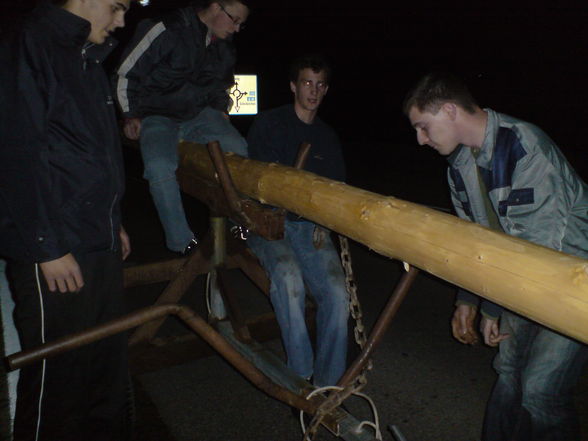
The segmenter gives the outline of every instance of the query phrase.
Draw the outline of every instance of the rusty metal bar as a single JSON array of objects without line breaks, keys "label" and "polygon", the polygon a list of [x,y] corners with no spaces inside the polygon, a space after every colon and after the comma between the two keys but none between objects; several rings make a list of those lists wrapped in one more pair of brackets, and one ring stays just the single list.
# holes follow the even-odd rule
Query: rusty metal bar
[{"label": "rusty metal bar", "polygon": [[298,151],[296,160],[294,166],[294,168],[299,169],[299,170],[303,169],[307,159],[311,146],[311,144],[307,142],[303,142],[300,146]]},{"label": "rusty metal bar", "polygon": [[360,353],[339,381],[338,385],[344,387],[354,380],[363,369],[367,363],[375,349],[379,344],[407,294],[415,279],[419,271],[416,267],[410,266],[408,272],[404,273],[373,328],[368,340]]},{"label": "rusty metal bar", "polygon": [[144,285],[167,281],[173,278],[175,275],[185,263],[186,259],[184,258],[179,258],[166,261],[151,263],[142,265],[138,265],[130,267],[126,267],[124,271],[124,287],[131,287]]},{"label": "rusty metal bar", "polygon": [[231,209],[234,213],[234,215],[238,216],[243,214],[241,209],[240,198],[236,190],[224,158],[224,156],[218,141],[209,142],[207,146],[210,157],[214,166],[221,186]]},{"label": "rusty metal bar", "polygon": [[212,216],[210,218],[210,229],[212,233],[213,250],[212,254],[211,263],[213,267],[224,265],[226,261],[227,249],[226,220],[224,217]]},{"label": "rusty metal bar", "polygon": [[7,357],[7,363],[10,370],[18,369],[45,358],[51,357],[127,330],[153,320],[158,320],[172,314],[177,316],[249,380],[260,389],[269,395],[287,404],[298,408],[312,414],[316,412],[319,400],[307,400],[276,384],[267,377],[252,363],[245,358],[201,317],[186,306],[174,304],[147,307],[126,315],[120,318],[75,334],[47,343],[36,348],[20,352]]},{"label": "rusty metal bar", "polygon": [[[209,272],[212,268],[210,256],[212,247],[210,236],[208,236],[201,245],[179,270],[175,278],[173,278],[156,301],[155,305],[176,303],[183,295],[191,285],[197,276],[203,272]],[[162,317],[157,320],[150,321],[137,329],[129,339],[129,344],[133,345],[143,341],[148,341],[152,339],[166,318]]]},{"label": "rusty metal bar", "polygon": [[225,283],[226,277],[226,270],[218,266],[217,271],[217,281],[219,290],[224,301],[228,316],[234,330],[236,338],[242,342],[251,342],[252,338],[245,319],[238,304],[237,298],[234,291]]}]

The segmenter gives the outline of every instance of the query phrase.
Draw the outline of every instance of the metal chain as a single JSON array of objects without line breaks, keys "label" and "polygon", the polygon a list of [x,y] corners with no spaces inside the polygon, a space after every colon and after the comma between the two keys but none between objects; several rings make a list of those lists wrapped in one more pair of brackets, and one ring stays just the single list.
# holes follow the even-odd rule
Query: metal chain
[{"label": "metal chain", "polygon": [[[357,286],[355,282],[352,266],[352,263],[348,240],[345,236],[339,235],[340,251],[340,256],[342,265],[345,275],[346,288],[349,294],[350,300],[350,313],[355,321],[354,331],[355,341],[362,350],[367,342],[367,338],[363,322],[363,315],[357,294]],[[306,430],[303,437],[303,441],[311,441],[314,437],[324,417],[351,395],[361,390],[367,383],[366,372],[372,369],[373,366],[371,358],[360,374],[343,389],[338,391],[332,391],[327,398],[319,407],[317,411]]]},{"label": "metal chain", "polygon": [[[344,270],[346,287],[350,297],[350,313],[355,321],[354,332],[355,340],[361,349],[363,349],[367,341],[366,331],[363,322],[363,316],[361,306],[357,294],[357,288],[352,267],[352,261],[347,237],[339,235],[340,251],[341,262]],[[365,372],[372,369],[372,360],[370,359],[367,364],[359,379],[359,383],[366,384]]]}]

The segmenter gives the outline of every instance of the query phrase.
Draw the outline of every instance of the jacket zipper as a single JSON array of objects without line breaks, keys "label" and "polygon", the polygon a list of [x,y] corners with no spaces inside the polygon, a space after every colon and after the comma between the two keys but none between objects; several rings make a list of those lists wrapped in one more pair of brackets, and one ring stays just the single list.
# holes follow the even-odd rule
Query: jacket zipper
[{"label": "jacket zipper", "polygon": [[115,247],[115,234],[114,230],[113,211],[118,197],[118,193],[115,193],[110,209],[109,218],[110,222],[111,234],[111,245],[110,249],[114,251]]}]

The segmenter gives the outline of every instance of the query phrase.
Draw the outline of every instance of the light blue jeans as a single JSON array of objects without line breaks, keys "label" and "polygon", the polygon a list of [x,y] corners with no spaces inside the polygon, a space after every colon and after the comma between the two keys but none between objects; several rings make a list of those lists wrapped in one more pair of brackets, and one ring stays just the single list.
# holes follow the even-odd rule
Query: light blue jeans
[{"label": "light blue jeans", "polygon": [[573,402],[573,390],[588,359],[588,346],[561,335],[531,321],[509,312],[503,312],[501,319],[501,332],[510,334],[510,338],[501,342],[493,365],[499,375],[487,406],[483,437],[484,441],[580,441],[579,424]]},{"label": "light blue jeans", "polygon": [[[20,351],[21,349],[19,337],[16,328],[13,315],[15,305],[8,284],[5,273],[6,262],[0,259],[0,311],[2,315],[2,323],[3,327],[2,332],[4,343],[5,354],[0,354],[0,356],[9,355]],[[11,424],[13,423],[16,405],[16,393],[19,376],[19,370],[15,370],[7,373],[8,387],[8,398],[9,400]]]},{"label": "light blue jeans", "polygon": [[[313,381],[316,386],[335,385],[346,369],[348,317],[349,313],[349,299],[345,284],[345,279],[339,257],[329,237],[325,239],[321,248],[317,250],[313,244],[313,235],[315,224],[305,221],[298,222],[286,220],[284,240],[268,241],[253,235],[246,242],[257,256],[271,281],[270,298],[280,327],[287,358],[288,367],[303,378],[315,377]],[[317,330],[316,357],[313,356],[313,351],[305,321],[305,282],[317,304],[316,326]]]},{"label": "light blue jeans", "polygon": [[150,116],[142,119],[140,142],[145,171],[144,176],[149,182],[149,186],[152,197],[165,233],[167,247],[174,251],[183,251],[194,235],[186,219],[176,175],[178,164],[178,155],[177,146],[179,141],[183,140],[205,144],[212,141],[219,141],[222,150],[226,152],[233,152],[243,156],[247,156],[247,142],[221,111],[206,107],[199,115],[189,121],[179,122],[163,116]]}]

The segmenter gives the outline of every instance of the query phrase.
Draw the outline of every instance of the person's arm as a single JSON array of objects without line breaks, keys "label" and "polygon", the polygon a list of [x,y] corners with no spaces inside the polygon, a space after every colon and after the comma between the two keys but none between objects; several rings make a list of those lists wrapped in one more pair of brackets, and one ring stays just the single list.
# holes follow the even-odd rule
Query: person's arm
[{"label": "person's arm", "polygon": [[135,118],[125,118],[123,125],[123,131],[125,135],[128,139],[134,140],[138,140],[140,138],[141,126],[141,118]]},{"label": "person's arm", "polygon": [[80,268],[77,262],[71,253],[69,253],[60,258],[46,262],[40,263],[39,266],[47,283],[48,287],[51,292],[58,290],[62,293],[71,292],[78,292],[84,285],[83,276]]},{"label": "person's arm", "polygon": [[150,75],[155,75],[158,66],[169,54],[175,45],[173,33],[166,31],[165,25],[161,22],[153,22],[148,20],[140,23],[132,40],[122,57],[122,61],[117,71],[115,88],[117,101],[125,119],[123,129],[126,136],[131,139],[138,139],[140,135],[141,119],[140,99],[143,92],[143,84]]},{"label": "person's arm", "polygon": [[130,239],[126,231],[122,225],[121,224],[120,234],[119,232],[121,243],[122,259],[125,260],[127,259],[131,252],[131,244]]},{"label": "person's arm", "polygon": [[61,216],[61,206],[55,201],[52,183],[51,151],[48,126],[53,97],[59,95],[58,85],[53,79],[51,57],[37,42],[24,36],[16,41],[4,41],[0,48],[0,52],[7,62],[0,67],[0,94],[3,105],[0,111],[0,197],[2,221],[16,228],[19,238],[11,243],[18,244],[19,250],[13,249],[7,250],[8,254],[25,261],[38,263],[50,291],[75,292],[82,288],[84,283],[82,274],[78,264],[71,253],[71,246],[65,238],[64,221]]},{"label": "person's arm", "polygon": [[482,316],[480,324],[480,329],[482,333],[484,339],[484,343],[489,346],[494,347],[498,345],[502,341],[510,337],[510,335],[505,333],[505,334],[500,333],[499,319],[490,318],[486,316]]},{"label": "person's arm", "polygon": [[[213,44],[216,51],[217,64],[215,63],[216,71],[212,73],[210,80],[210,87],[207,93],[208,97],[208,105],[213,108],[227,114],[227,117],[232,100],[229,95],[229,91],[235,83],[234,70],[236,59],[236,52],[234,46],[230,42],[222,40],[218,40]],[[203,71],[200,75],[207,75]]]},{"label": "person's arm", "polygon": [[284,153],[283,149],[284,143],[279,141],[285,139],[280,135],[281,131],[274,120],[263,113],[257,116],[249,130],[247,138],[249,155],[251,159],[267,162],[272,162],[281,163],[285,165],[293,165],[284,163]]},{"label": "person's arm", "polygon": [[550,143],[544,151],[536,146],[526,149],[527,153],[518,161],[512,173],[511,190],[503,208],[509,221],[506,232],[510,235],[557,250],[562,250],[562,245],[574,199],[581,189],[573,187],[580,184],[578,180],[566,175],[572,171],[563,157],[557,154],[556,148],[544,134],[544,139],[539,136],[533,138],[534,142]]},{"label": "person's arm", "polygon": [[32,262],[47,262],[61,258],[71,251],[72,245],[67,241],[64,228],[66,222],[62,219],[60,203],[55,200],[51,161],[53,150],[49,144],[49,131],[50,111],[54,97],[59,95],[59,84],[55,83],[50,55],[45,49],[34,41],[21,37],[20,41],[12,41],[8,50],[6,45],[0,49],[6,60],[1,69],[0,92],[2,96],[0,143],[0,202],[3,206],[2,215],[18,232],[20,242],[19,259]]},{"label": "person's arm", "polygon": [[475,345],[478,341],[478,336],[475,327],[475,322],[477,314],[477,308],[469,304],[461,303],[457,303],[451,322],[452,332],[453,336],[460,342],[464,344]]}]

